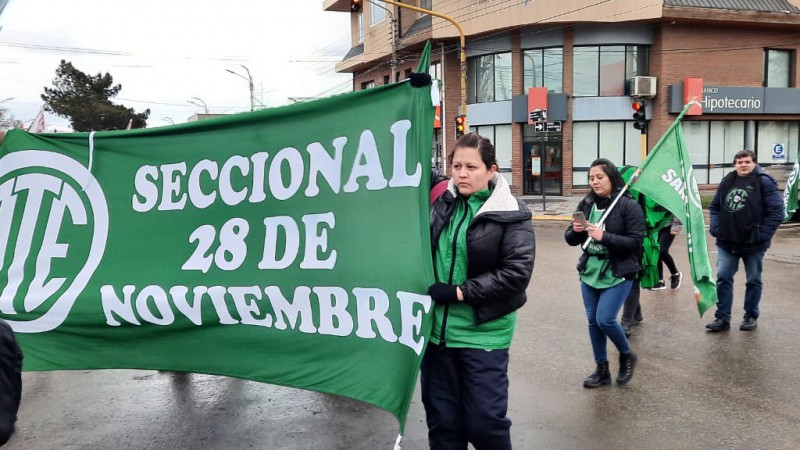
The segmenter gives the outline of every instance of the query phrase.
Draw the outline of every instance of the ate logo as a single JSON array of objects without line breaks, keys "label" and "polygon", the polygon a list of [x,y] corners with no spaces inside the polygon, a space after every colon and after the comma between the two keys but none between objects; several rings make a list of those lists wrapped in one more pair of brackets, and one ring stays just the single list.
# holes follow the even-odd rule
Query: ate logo
[{"label": "ate logo", "polygon": [[740,210],[745,206],[747,199],[749,195],[749,191],[745,189],[739,188],[734,188],[729,191],[726,197],[725,202],[725,207],[728,211],[732,212],[736,212]]},{"label": "ate logo", "polygon": [[108,208],[102,189],[89,171],[75,160],[57,153],[38,150],[26,150],[11,153],[0,158],[0,312],[16,332],[36,333],[52,330],[64,322],[78,297],[86,287],[103,256],[108,234]]}]

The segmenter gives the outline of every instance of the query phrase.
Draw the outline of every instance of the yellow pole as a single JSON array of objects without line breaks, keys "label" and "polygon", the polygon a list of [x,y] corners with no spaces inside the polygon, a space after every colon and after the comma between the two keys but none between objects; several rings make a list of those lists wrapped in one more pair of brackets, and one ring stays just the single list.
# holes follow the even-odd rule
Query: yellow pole
[{"label": "yellow pole", "polygon": [[459,23],[454,19],[446,15],[433,11],[406,4],[397,2],[390,0],[384,0],[384,2],[401,8],[404,8],[427,14],[447,20],[455,26],[460,35],[460,45],[461,49],[460,56],[461,86],[461,114],[466,116],[466,62],[465,35],[463,29]]},{"label": "yellow pole", "polygon": [[643,133],[641,135],[641,161],[644,161],[647,155],[647,134]]}]

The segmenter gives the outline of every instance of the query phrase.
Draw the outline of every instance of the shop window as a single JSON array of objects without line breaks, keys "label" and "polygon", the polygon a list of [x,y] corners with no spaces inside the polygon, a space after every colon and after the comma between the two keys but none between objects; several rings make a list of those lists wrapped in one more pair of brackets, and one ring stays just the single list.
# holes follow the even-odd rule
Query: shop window
[{"label": "shop window", "polygon": [[616,122],[574,122],[573,127],[573,187],[580,188],[588,187],[588,175],[591,164],[594,160],[601,157],[609,159],[619,167],[626,165],[638,166],[641,162],[641,132],[633,128],[633,122],[614,121]]},{"label": "shop window", "polygon": [[502,53],[500,54],[486,55],[470,58],[467,62],[467,99],[468,103],[478,103],[510,100],[512,96],[511,69],[511,53]]},{"label": "shop window", "polygon": [[793,51],[787,50],[765,49],[765,77],[764,85],[767,87],[791,87],[792,83]]},{"label": "shop window", "polygon": [[681,125],[683,130],[687,150],[689,151],[695,178],[698,184],[718,184],[725,175],[733,169],[733,157],[735,153],[745,148],[745,121],[683,121]]},{"label": "shop window", "polygon": [[627,87],[630,79],[635,76],[647,75],[648,46],[634,46],[616,45],[614,46],[582,46],[573,48],[573,96],[622,96],[627,94]]},{"label": "shop window", "polygon": [[498,170],[506,179],[512,185],[512,153],[511,130],[511,125],[483,125],[470,127],[469,131],[473,131],[490,140],[495,148],[496,158],[498,165]]},{"label": "shop window", "polygon": [[523,93],[527,93],[529,87],[547,87],[549,91],[562,92],[563,88],[563,48],[558,48],[549,48],[525,50],[523,53],[523,65],[524,89]]},{"label": "shop window", "polygon": [[[797,161],[798,151],[798,141],[799,123],[794,121],[761,121],[757,123],[756,150],[757,159],[759,164],[785,163],[793,163]],[[787,157],[783,159],[773,159],[774,148],[778,145],[782,147],[783,152]]]}]

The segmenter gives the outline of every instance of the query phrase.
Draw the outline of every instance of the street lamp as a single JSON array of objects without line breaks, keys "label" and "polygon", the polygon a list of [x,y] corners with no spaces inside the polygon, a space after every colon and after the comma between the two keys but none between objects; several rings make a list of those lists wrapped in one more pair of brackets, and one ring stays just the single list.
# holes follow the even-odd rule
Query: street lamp
[{"label": "street lamp", "polygon": [[247,72],[247,77],[244,76],[230,69],[226,69],[226,71],[239,77],[248,80],[249,84],[251,111],[254,111],[255,100],[254,97],[254,87],[253,80],[251,74],[249,70],[246,66],[242,65],[241,66]]},{"label": "street lamp", "polygon": [[174,120],[169,117],[162,117],[162,121],[163,120],[171,125],[174,125]]},{"label": "street lamp", "polygon": [[[208,107],[205,102],[201,99],[197,97],[192,97],[186,102],[199,107],[202,107],[204,111],[204,114],[209,114],[209,110]],[[197,100],[195,101],[192,100]]]},{"label": "street lamp", "polygon": [[3,103],[9,101],[14,100],[14,97],[8,97],[8,98],[1,100],[0,99],[0,103]]}]

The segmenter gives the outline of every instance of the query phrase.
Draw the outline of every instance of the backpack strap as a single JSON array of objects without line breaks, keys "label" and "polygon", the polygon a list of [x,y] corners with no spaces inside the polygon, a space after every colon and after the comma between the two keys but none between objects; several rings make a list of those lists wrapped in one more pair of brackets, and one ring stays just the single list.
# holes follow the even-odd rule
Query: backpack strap
[{"label": "backpack strap", "polygon": [[430,194],[430,205],[432,205],[438,198],[442,196],[447,189],[448,184],[449,180],[445,179],[445,180],[440,181],[434,185],[431,189]]}]

